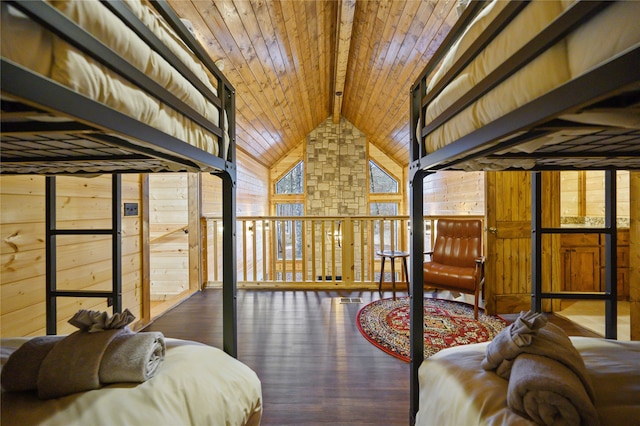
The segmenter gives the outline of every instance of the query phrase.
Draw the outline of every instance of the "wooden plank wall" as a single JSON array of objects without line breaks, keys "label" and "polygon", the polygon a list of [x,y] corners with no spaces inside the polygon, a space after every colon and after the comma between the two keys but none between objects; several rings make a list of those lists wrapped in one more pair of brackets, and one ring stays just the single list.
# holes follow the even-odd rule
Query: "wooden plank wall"
[{"label": "wooden plank wall", "polygon": [[188,192],[189,174],[185,173],[160,173],[149,175],[149,189],[150,262],[151,300],[155,302],[166,300],[185,292],[189,292],[189,230],[189,196]]},{"label": "wooden plank wall", "polygon": [[441,171],[426,177],[424,183],[424,215],[485,215],[485,172]]},{"label": "wooden plank wall", "polygon": [[[45,178],[40,176],[1,176],[0,181],[0,202],[2,246],[1,252],[0,315],[2,336],[29,336],[45,334]],[[103,290],[111,288],[111,271],[110,238],[102,236],[58,236],[58,259],[59,289],[88,289]],[[110,228],[111,194],[111,177],[107,175],[91,178],[57,177],[57,203],[58,227],[79,228]],[[141,290],[142,284],[141,249],[141,216],[123,217],[122,251],[123,255],[123,306],[130,309],[137,318],[141,317]],[[72,299],[63,298],[58,300],[58,333],[68,333],[75,329],[65,322],[80,309],[107,310],[106,300],[96,299]],[[123,202],[140,202],[141,187],[139,175],[125,175],[122,180]]]},{"label": "wooden plank wall", "polygon": [[290,151],[274,164],[270,169],[270,180],[273,184],[280,179],[294,167],[298,163],[305,158],[304,143],[305,142],[301,142],[298,146]]},{"label": "wooden plank wall", "polygon": [[[562,191],[561,196],[561,214],[564,218],[568,216],[575,217],[604,217],[604,171],[563,171],[561,174]],[[628,218],[630,213],[630,184],[628,171],[619,171],[617,174],[617,212],[619,217],[624,217]]]}]

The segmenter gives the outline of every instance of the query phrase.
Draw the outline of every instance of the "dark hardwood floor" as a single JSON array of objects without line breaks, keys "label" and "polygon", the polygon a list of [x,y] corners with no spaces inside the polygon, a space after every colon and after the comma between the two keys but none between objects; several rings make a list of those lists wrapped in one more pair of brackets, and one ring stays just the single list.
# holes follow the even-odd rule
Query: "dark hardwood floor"
[{"label": "dark hardwood floor", "polygon": [[[264,405],[263,425],[409,425],[409,364],[388,355],[365,340],[357,328],[355,320],[358,310],[365,304],[380,297],[376,291],[352,292],[301,291],[251,291],[239,290],[237,294],[238,316],[238,358],[253,369],[261,379]],[[221,310],[222,312],[221,290],[207,290],[194,295],[147,326],[143,331],[162,331],[166,336],[197,341],[222,348]],[[564,328],[571,335],[595,335],[564,319],[552,316],[551,320]],[[361,297],[363,303],[339,304],[339,297]],[[392,297],[390,291],[382,297]],[[504,318],[512,320],[517,315]]]}]

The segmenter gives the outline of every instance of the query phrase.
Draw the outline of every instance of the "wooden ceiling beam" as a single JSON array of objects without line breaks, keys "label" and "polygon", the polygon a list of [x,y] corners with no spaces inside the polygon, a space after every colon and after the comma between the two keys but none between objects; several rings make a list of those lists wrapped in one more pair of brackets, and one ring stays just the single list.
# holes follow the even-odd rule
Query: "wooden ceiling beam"
[{"label": "wooden ceiling beam", "polygon": [[346,78],[350,47],[356,0],[340,0],[338,8],[337,25],[336,50],[335,51],[336,64],[333,78],[334,82],[333,107],[333,123],[339,123],[342,108],[343,94]]}]

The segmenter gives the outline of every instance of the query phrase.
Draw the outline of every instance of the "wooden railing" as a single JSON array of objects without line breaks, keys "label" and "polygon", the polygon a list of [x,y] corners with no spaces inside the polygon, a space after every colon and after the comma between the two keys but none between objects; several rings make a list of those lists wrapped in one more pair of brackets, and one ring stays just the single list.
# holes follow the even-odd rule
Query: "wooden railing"
[{"label": "wooden railing", "polygon": [[[380,250],[409,251],[410,220],[408,216],[383,217],[379,216],[288,216],[237,217],[237,256],[238,260],[237,277],[238,285],[242,287],[278,287],[315,288],[342,287],[377,288],[380,277],[380,258],[375,253]],[[203,268],[206,285],[215,286],[221,282],[222,260],[221,244],[222,226],[221,218],[204,217],[202,221],[204,242],[203,259]],[[432,231],[439,216],[425,216],[425,247],[432,247]],[[401,282],[405,280],[403,269],[398,267],[396,281]],[[385,272],[384,282],[391,282],[390,272]]]}]

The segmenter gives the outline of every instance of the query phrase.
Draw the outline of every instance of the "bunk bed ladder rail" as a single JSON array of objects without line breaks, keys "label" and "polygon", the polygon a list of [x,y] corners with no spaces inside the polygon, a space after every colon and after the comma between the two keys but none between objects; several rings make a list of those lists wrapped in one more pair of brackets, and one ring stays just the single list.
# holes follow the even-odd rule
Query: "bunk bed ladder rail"
[{"label": "bunk bed ladder rail", "polygon": [[[532,309],[536,312],[542,312],[542,299],[601,300],[605,300],[605,339],[617,339],[617,274],[616,270],[617,262],[616,189],[616,173],[614,169],[605,170],[605,228],[552,228],[544,227],[542,223],[542,173],[538,171],[532,172],[532,267]],[[542,284],[542,235],[547,234],[561,234],[564,233],[586,233],[605,234],[605,287],[604,292],[559,292],[543,291]]]},{"label": "bunk bed ladder rail", "polygon": [[[46,181],[46,331],[47,335],[57,335],[57,297],[77,297],[106,298],[113,306],[113,313],[120,313],[122,309],[122,266],[121,233],[122,223],[120,208],[122,196],[121,185],[121,174],[113,173],[112,178],[112,229],[58,229],[56,213],[56,176],[47,176]],[[112,291],[104,291],[57,290],[57,235],[112,235]]]}]

